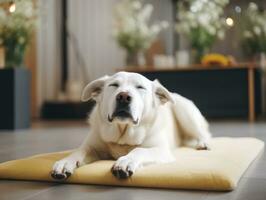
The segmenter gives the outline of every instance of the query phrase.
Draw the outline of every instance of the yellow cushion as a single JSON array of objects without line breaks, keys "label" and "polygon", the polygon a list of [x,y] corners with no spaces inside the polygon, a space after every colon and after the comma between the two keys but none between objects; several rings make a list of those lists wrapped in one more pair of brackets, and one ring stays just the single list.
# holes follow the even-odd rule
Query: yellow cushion
[{"label": "yellow cushion", "polygon": [[[214,138],[211,142],[211,151],[199,151],[188,148],[180,148],[176,150],[177,161],[175,163],[151,165],[138,170],[132,177],[127,180],[118,180],[109,172],[114,161],[98,161],[78,168],[72,176],[68,180],[63,182],[71,183],[94,184],[131,186],[146,187],[191,189],[212,190],[231,190],[235,188],[239,180],[246,169],[264,147],[264,143],[258,139],[252,138]],[[11,161],[0,164],[0,178],[3,179],[29,180],[50,181],[54,181],[49,174],[55,161],[59,160],[69,154],[70,151],[61,152],[38,155],[23,159]]]}]

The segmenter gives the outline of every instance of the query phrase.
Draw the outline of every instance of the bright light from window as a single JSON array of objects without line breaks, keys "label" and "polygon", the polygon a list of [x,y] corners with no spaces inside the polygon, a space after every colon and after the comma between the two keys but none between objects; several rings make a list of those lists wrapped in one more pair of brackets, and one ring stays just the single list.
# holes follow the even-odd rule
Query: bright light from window
[{"label": "bright light from window", "polygon": [[11,3],[11,4],[9,8],[9,12],[11,13],[15,12],[16,8],[16,7],[15,3]]},{"label": "bright light from window", "polygon": [[229,26],[233,26],[234,24],[234,22],[232,18],[228,17],[227,19],[226,17],[226,24]]}]

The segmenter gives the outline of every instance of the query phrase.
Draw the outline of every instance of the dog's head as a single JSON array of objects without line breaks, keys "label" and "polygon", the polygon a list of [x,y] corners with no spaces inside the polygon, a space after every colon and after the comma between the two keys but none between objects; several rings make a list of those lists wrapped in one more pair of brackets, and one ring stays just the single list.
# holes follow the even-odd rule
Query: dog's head
[{"label": "dog's head", "polygon": [[139,74],[135,73],[122,72],[118,72],[112,76],[105,76],[96,80],[91,82],[84,88],[81,99],[83,101],[87,101],[91,99],[95,100],[99,107],[101,115],[103,119],[110,123],[132,123],[137,126],[145,117],[151,116],[151,112],[154,112],[158,106],[172,100],[171,93],[156,80],[155,81],[151,81]]}]

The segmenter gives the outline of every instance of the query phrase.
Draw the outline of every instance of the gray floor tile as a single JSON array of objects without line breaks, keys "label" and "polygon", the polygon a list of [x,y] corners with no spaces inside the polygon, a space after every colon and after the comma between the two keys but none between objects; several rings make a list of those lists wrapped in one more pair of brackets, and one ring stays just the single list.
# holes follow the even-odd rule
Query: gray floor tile
[{"label": "gray floor tile", "polygon": [[130,188],[118,187],[104,186],[70,185],[58,185],[44,193],[41,193],[28,199],[31,200],[47,200],[53,198],[58,200],[62,199],[75,200],[108,200],[164,200],[174,200],[178,199],[187,200],[202,200],[206,198],[208,192],[192,191],[173,190],[155,189],[150,189]]},{"label": "gray floor tile", "polygon": [[265,200],[266,198],[266,180],[264,179],[244,178],[243,177],[239,184],[238,188],[231,192],[210,192],[207,197],[206,200]]},{"label": "gray floor tile", "polygon": [[0,200],[19,200],[28,198],[34,195],[39,194],[43,192],[47,192],[50,188],[51,189],[54,184],[48,183],[29,182],[19,181],[10,181],[0,180]]},{"label": "gray floor tile", "polygon": [[266,161],[261,158],[257,158],[259,159],[256,159],[248,169],[244,175],[243,176],[243,177],[250,178],[256,178],[265,179],[266,181]]}]

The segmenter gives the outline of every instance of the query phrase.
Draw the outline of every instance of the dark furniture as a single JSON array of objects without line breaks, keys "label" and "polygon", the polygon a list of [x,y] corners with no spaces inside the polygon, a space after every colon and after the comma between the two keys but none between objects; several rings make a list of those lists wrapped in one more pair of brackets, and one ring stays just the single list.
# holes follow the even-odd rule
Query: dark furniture
[{"label": "dark furniture", "polygon": [[0,91],[1,95],[0,100],[0,129],[15,129],[26,128],[30,127],[30,71],[26,69],[18,68],[12,68],[8,69],[0,69]]},{"label": "dark furniture", "polygon": [[95,104],[95,102],[91,100],[92,101],[86,102],[68,102],[52,101],[48,101],[44,102],[44,103],[41,110],[41,118],[46,120],[65,119],[84,119],[89,116],[89,115],[93,108]]},{"label": "dark furniture", "polygon": [[253,64],[240,64],[239,65],[228,67],[204,67],[196,65],[180,69],[163,69],[159,70],[151,69],[133,69],[127,70],[140,73],[152,80],[157,79],[172,92],[176,92],[192,100],[199,108],[205,116],[210,118],[225,117],[239,118],[240,117],[248,117],[249,121],[254,121],[256,115],[261,114],[261,70]]}]

